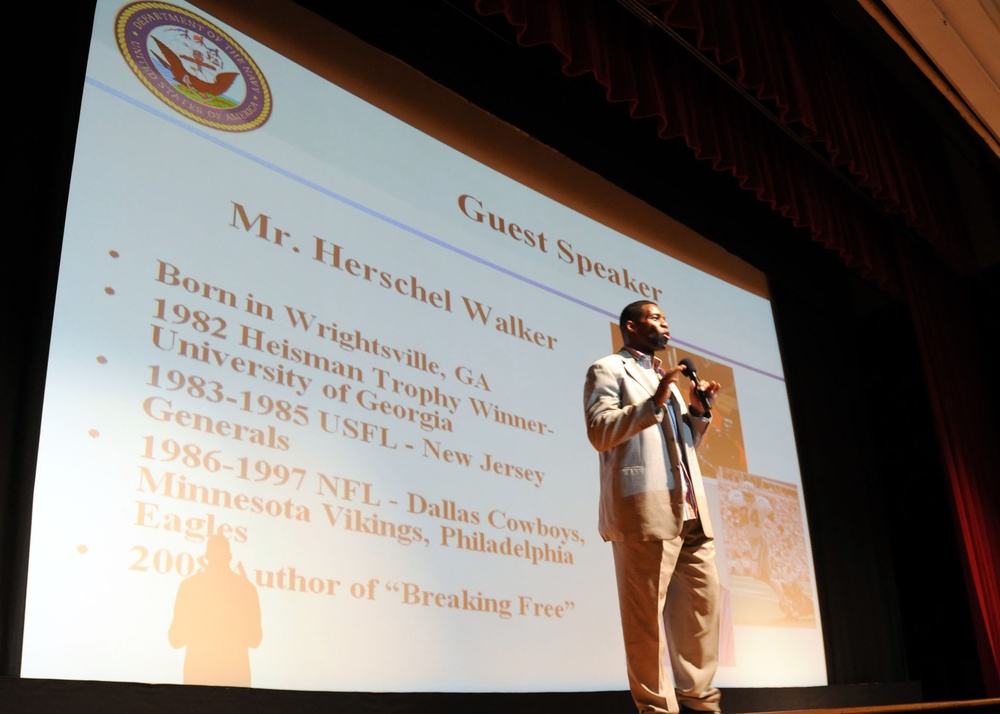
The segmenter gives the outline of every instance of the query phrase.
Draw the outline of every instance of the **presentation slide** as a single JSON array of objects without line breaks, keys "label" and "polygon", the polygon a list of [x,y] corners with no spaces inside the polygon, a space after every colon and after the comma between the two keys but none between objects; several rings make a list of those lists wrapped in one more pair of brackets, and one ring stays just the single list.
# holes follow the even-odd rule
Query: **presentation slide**
[{"label": "presentation slide", "polygon": [[[627,303],[648,298],[665,309],[673,338],[663,360],[694,359],[701,376],[724,384],[701,459],[712,506],[726,603],[719,687],[825,685],[822,632],[796,450],[771,309],[765,294],[669,251],[573,207],[565,185],[544,192],[406,121],[192,4],[98,1],[79,122],[53,318],[33,500],[21,672],[22,677],[336,691],[598,691],[627,689],[611,550],[597,533],[598,457],[585,436],[582,384],[589,364],[619,347],[618,316]],[[690,233],[664,216],[664,241],[684,245]]]}]

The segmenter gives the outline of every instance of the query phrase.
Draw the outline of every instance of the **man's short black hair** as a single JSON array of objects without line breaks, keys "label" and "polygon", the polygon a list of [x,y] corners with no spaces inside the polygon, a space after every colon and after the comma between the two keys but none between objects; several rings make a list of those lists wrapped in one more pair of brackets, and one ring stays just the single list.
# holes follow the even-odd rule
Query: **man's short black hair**
[{"label": "man's short black hair", "polygon": [[648,300],[641,300],[629,304],[623,310],[620,316],[619,326],[623,336],[625,335],[625,326],[627,321],[638,321],[643,315],[643,306],[648,305],[656,305],[655,302]]}]

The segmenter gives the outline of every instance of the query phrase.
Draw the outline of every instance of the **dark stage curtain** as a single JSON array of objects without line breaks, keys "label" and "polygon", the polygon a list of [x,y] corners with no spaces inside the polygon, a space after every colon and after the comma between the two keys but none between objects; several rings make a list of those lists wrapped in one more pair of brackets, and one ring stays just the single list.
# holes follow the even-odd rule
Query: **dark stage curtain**
[{"label": "dark stage curtain", "polygon": [[[979,301],[975,261],[942,143],[910,115],[912,105],[896,85],[875,71],[839,25],[817,19],[816,4],[788,0],[476,0],[481,15],[502,14],[515,29],[521,46],[552,45],[561,57],[565,75],[590,75],[605,88],[607,101],[627,103],[633,119],[653,119],[661,138],[682,140],[696,157],[736,178],[741,186],[840,257],[843,263],[894,300],[905,303],[916,336],[957,528],[986,691],[1000,697],[1000,520],[997,513],[997,480],[1000,475],[1000,431],[996,403],[981,391],[992,383],[978,327],[997,321]],[[952,526],[943,506],[940,521],[926,523],[928,538]],[[927,563],[927,587],[934,588],[934,563]],[[891,410],[891,390],[911,388],[888,383],[887,410]],[[638,21],[636,10],[649,12],[648,22]]]}]

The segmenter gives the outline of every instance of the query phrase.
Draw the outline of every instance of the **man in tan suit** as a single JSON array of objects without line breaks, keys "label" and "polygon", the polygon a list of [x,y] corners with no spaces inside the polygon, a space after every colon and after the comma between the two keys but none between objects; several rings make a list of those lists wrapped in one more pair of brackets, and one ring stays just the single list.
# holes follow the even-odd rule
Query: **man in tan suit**
[{"label": "man in tan suit", "polygon": [[[695,449],[702,440],[711,419],[710,405],[721,386],[716,382],[692,382],[687,404],[676,384],[684,368],[663,369],[653,353],[666,347],[670,330],[659,305],[645,300],[628,305],[621,314],[620,325],[625,347],[619,352],[596,361],[588,370],[584,394],[588,438],[600,455],[600,483],[599,530],[603,540],[612,541],[630,689],[640,714],[684,711],[720,711],[720,692],[711,685],[718,663],[719,623],[719,588],[712,528]],[[666,650],[670,657],[670,669],[663,663]]]}]

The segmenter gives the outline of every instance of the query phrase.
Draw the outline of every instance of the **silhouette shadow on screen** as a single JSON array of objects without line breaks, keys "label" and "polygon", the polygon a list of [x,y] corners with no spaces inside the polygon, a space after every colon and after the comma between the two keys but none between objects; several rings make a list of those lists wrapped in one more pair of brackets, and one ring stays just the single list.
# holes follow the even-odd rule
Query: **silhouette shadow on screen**
[{"label": "silhouette shadow on screen", "polygon": [[248,649],[259,646],[262,638],[260,606],[257,590],[251,582],[230,568],[232,557],[229,541],[224,535],[215,534],[207,540],[204,569],[182,581],[175,601],[173,618],[168,635],[170,644],[177,649],[186,647],[183,675],[184,684],[249,687],[252,682]]}]

